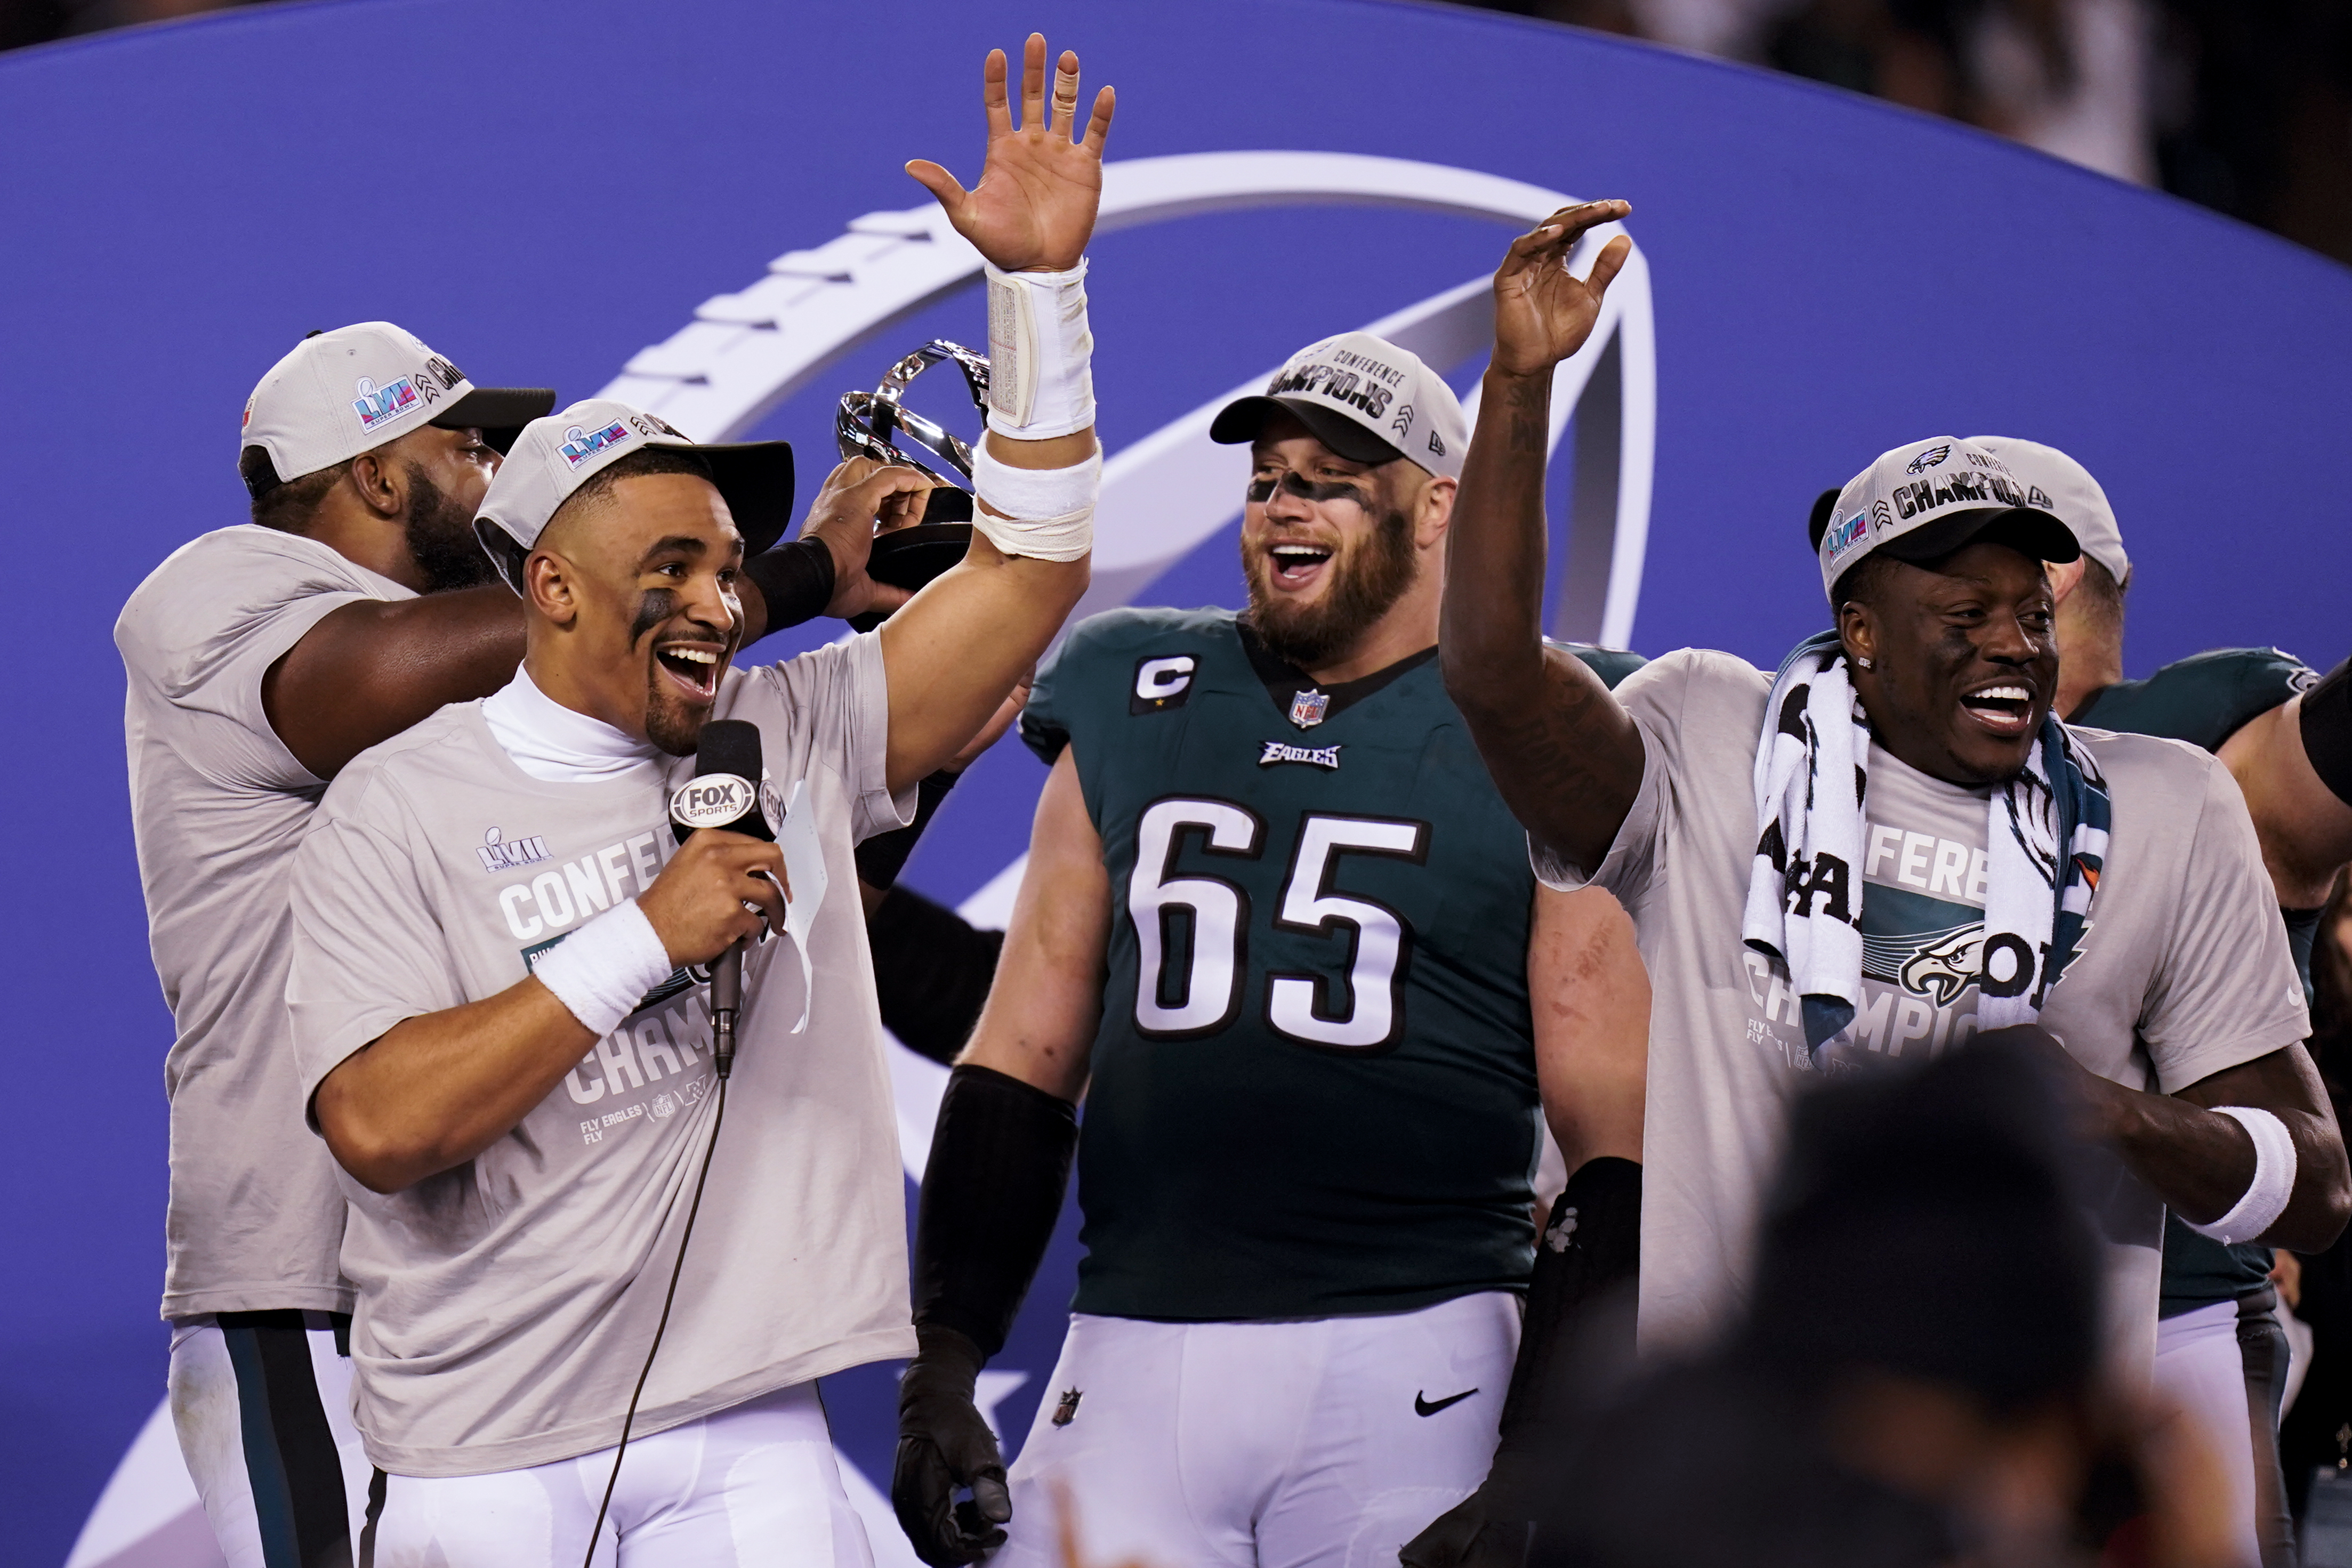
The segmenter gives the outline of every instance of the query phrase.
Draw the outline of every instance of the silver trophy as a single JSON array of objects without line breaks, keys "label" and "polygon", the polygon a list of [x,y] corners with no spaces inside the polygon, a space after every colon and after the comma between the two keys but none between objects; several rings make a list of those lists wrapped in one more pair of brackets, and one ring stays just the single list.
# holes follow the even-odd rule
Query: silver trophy
[{"label": "silver trophy", "polygon": [[[862,456],[914,469],[934,483],[921,523],[877,535],[866,568],[873,580],[915,591],[963,559],[971,538],[973,498],[971,489],[971,453],[968,444],[933,421],[903,406],[906,391],[921,372],[934,364],[953,363],[960,371],[974,407],[985,417],[991,365],[986,357],[949,340],[936,340],[893,363],[874,392],[851,391],[841,397],[836,420],[836,440],[842,457]],[[853,619],[861,630],[883,618],[877,614]],[[924,454],[911,455],[901,441]]]}]

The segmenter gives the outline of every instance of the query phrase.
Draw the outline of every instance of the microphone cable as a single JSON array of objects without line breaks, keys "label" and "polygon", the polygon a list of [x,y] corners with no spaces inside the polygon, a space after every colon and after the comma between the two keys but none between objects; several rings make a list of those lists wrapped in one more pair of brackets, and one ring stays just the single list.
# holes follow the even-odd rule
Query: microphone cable
[{"label": "microphone cable", "polygon": [[718,1091],[712,1127],[700,1161],[689,1209],[673,1265],[656,1329],[629,1401],[619,1442],[583,1562],[583,1568],[593,1568],[593,1558],[616,1484],[638,1405],[666,1332],[724,1116],[730,1061],[717,1062]]}]

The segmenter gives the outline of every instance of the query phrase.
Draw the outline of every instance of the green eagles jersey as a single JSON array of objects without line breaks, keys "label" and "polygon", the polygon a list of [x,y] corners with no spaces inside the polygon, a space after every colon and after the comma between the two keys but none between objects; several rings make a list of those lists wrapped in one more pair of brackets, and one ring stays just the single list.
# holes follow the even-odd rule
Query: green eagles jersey
[{"label": "green eagles jersey", "polygon": [[[2182,740],[2212,753],[2248,721],[2279,706],[2317,680],[2317,674],[2299,660],[2274,648],[2210,650],[2163,667],[2147,679],[2116,684],[2097,691],[2071,718],[2076,724]],[[2271,1249],[2256,1245],[2226,1246],[2189,1228],[2176,1216],[2168,1215],[2160,1315],[2168,1317],[2236,1298],[2263,1285],[2272,1265]],[[2283,911],[2295,962],[2308,993],[2311,950],[2319,911]]]},{"label": "green eagles jersey", "polygon": [[[1041,673],[1022,723],[1025,740],[1050,763],[1068,746],[1109,873],[1112,913],[1103,1002],[1077,1156],[1084,1246],[1076,1311],[1175,1322],[1299,1318],[1407,1311],[1474,1291],[1523,1289],[1532,1260],[1531,1187],[1539,1118],[1525,962],[1533,887],[1523,832],[1501,802],[1441,681],[1433,648],[1360,681],[1324,689],[1264,652],[1230,611],[1120,610],[1082,622]],[[1622,653],[1594,658],[1612,683],[1641,662]]]}]

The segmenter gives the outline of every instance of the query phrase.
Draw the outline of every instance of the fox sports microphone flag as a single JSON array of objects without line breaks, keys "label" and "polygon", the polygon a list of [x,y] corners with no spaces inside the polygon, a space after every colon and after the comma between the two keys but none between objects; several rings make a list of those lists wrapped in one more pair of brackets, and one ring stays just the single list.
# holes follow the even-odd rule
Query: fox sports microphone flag
[{"label": "fox sports microphone flag", "polygon": [[705,724],[699,738],[695,776],[674,792],[669,805],[674,831],[680,841],[705,827],[740,833],[773,842],[781,810],[773,785],[765,775],[760,730],[748,721],[719,719]]}]

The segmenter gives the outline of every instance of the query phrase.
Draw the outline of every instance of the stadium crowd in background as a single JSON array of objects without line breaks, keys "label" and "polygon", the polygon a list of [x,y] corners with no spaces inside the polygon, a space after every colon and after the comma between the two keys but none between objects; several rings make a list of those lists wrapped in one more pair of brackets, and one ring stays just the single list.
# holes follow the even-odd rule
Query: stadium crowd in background
[{"label": "stadium crowd in background", "polygon": [[[2155,186],[2352,263],[2352,4],[2345,0],[1458,0],[1464,4],[1598,29],[1775,69],[1968,122],[2125,180]],[[0,49],[267,1],[263,0],[0,0]]]}]

